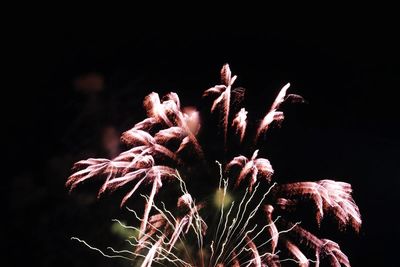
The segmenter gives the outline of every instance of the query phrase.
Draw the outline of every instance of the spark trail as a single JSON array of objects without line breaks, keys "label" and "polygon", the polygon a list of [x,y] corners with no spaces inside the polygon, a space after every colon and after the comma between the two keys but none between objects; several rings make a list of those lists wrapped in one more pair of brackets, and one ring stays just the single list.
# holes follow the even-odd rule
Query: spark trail
[{"label": "spark trail", "polygon": [[[203,96],[212,100],[210,111],[220,114],[219,126],[223,133],[223,143],[212,131],[203,131],[208,125],[207,117],[195,107],[183,107],[177,93],[171,92],[162,97],[153,92],[142,101],[147,117],[122,134],[121,140],[128,149],[112,159],[91,158],[74,163],[73,172],[65,184],[70,191],[77,190],[78,186],[96,179],[103,179],[103,183],[98,192],[99,197],[127,187],[127,193],[122,197],[121,208],[129,203],[144,206],[142,217],[134,209],[126,208],[134,214],[135,224],[129,226],[115,220],[121,227],[137,231],[138,235],[130,237],[126,242],[129,247],[121,249],[107,248],[107,253],[76,237],[71,238],[108,258],[120,258],[138,262],[143,267],[158,265],[193,267],[258,266],[277,266],[286,262],[293,262],[305,267],[312,263],[318,265],[323,257],[332,266],[350,266],[350,262],[337,243],[329,239],[321,238],[307,230],[308,226],[300,223],[303,215],[294,212],[300,206],[314,213],[313,219],[318,226],[330,222],[325,220],[326,213],[335,220],[339,229],[359,231],[362,222],[359,210],[352,196],[352,188],[350,184],[329,179],[310,182],[300,181],[286,184],[273,180],[274,170],[271,163],[265,156],[265,152],[253,147],[245,147],[247,141],[257,145],[270,127],[281,124],[284,118],[284,103],[305,103],[301,96],[287,93],[291,84],[284,85],[262,119],[254,118],[244,107],[240,107],[244,92],[244,88],[233,88],[237,75],[232,75],[229,65],[225,63],[220,72],[221,83],[204,91]],[[229,146],[232,140],[239,140],[238,145],[242,155]],[[210,206],[210,199],[217,199],[218,207]],[[215,159],[219,167],[219,173],[213,173]],[[248,127],[254,121],[261,121],[256,128]],[[216,197],[205,194],[216,189]],[[280,251],[284,252],[289,258],[280,258]],[[200,188],[195,181],[205,182]],[[223,159],[216,159],[214,155],[223,155]],[[161,199],[162,191],[168,199]]]}]

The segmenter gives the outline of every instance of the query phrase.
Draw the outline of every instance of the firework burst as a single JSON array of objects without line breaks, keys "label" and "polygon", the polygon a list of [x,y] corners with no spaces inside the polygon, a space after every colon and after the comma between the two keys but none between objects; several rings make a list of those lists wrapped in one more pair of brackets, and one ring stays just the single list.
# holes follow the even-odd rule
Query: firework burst
[{"label": "firework burst", "polygon": [[[154,92],[145,97],[144,106],[148,117],[123,134],[121,140],[129,148],[114,159],[87,159],[76,163],[66,184],[72,191],[78,185],[96,177],[103,178],[104,182],[99,191],[99,196],[124,188],[129,188],[121,203],[122,207],[139,194],[144,199],[144,210],[141,216],[134,210],[128,208],[139,221],[138,227],[125,225],[116,220],[122,227],[135,229],[139,234],[126,240],[132,248],[128,250],[116,250],[110,247],[108,254],[77,238],[73,238],[108,257],[121,257],[136,262],[141,266],[150,266],[159,264],[181,266],[279,266],[286,262],[293,262],[300,266],[319,265],[322,261],[334,266],[350,266],[349,260],[334,241],[316,236],[299,223],[301,219],[293,220],[293,212],[302,203],[311,203],[310,209],[314,211],[316,224],[321,225],[327,213],[335,218],[341,230],[348,226],[358,231],[361,225],[360,213],[351,195],[352,189],[350,184],[329,180],[284,184],[272,183],[273,169],[269,160],[259,156],[259,150],[252,150],[250,158],[228,149],[229,139],[237,138],[241,144],[246,137],[254,143],[273,125],[282,123],[284,115],[280,107],[283,102],[305,102],[301,96],[287,93],[290,84],[286,84],[279,92],[274,102],[258,126],[254,134],[247,131],[248,112],[242,107],[235,115],[231,103],[239,100],[234,93],[240,91],[232,88],[237,76],[233,76],[227,63],[221,70],[221,84],[206,90],[203,96],[212,100],[211,113],[219,112],[224,143],[221,147],[223,158],[217,159],[205,152],[215,138],[210,137],[201,126],[202,115],[193,107],[182,107],[177,93],[170,93],[161,98]],[[170,190],[169,200],[174,197],[176,205],[168,207],[159,196],[160,190],[165,190],[166,183],[179,184],[179,191]],[[209,200],[209,188],[217,188],[216,208]],[[219,178],[215,167],[219,166]]]}]

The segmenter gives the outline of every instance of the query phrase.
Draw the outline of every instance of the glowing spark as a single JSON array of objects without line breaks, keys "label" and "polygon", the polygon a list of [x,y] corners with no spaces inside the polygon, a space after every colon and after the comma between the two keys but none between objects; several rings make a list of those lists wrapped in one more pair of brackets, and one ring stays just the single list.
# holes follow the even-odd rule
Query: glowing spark
[{"label": "glowing spark", "polygon": [[239,167],[240,171],[235,184],[236,188],[246,177],[250,177],[249,189],[251,193],[253,186],[257,181],[258,177],[266,179],[268,181],[270,181],[271,177],[274,172],[270,163],[267,159],[261,158],[257,158],[258,154],[258,150],[256,150],[250,159],[246,158],[247,157],[241,155],[236,157],[232,160],[229,163],[226,167],[226,172],[230,172],[232,168]]},{"label": "glowing spark", "polygon": [[241,109],[236,115],[232,123],[233,128],[234,127],[236,134],[238,134],[240,138],[240,142],[242,142],[244,137],[247,125],[247,114],[248,112],[243,108],[241,108]]},{"label": "glowing spark", "polygon": [[266,131],[271,123],[274,121],[280,122],[284,119],[283,112],[277,110],[282,102],[285,100],[286,92],[289,87],[290,87],[290,83],[287,83],[280,91],[276,98],[271,107],[260,124],[258,129],[257,132],[255,141],[256,140],[257,141],[260,135]]},{"label": "glowing spark", "polygon": [[231,72],[228,64],[225,64],[221,70],[221,80],[224,85],[217,85],[209,89],[204,92],[203,96],[207,96],[213,94],[219,94],[219,97],[215,99],[211,108],[211,112],[214,112],[215,108],[222,105],[223,122],[224,136],[224,143],[226,147],[227,138],[229,115],[230,110],[231,92],[231,87],[238,76],[231,77]]}]

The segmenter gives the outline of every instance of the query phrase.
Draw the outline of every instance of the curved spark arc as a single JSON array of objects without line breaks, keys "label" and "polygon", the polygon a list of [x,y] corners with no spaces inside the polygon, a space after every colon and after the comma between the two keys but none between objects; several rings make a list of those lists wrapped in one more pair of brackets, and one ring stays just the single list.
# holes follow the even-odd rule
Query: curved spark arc
[{"label": "curved spark arc", "polygon": [[[234,205],[234,202],[232,202],[231,206],[227,214],[226,215],[224,227],[219,239],[218,240],[216,249],[217,247],[218,249],[221,240],[225,233],[226,227],[228,222],[229,216]],[[225,240],[222,244],[222,248],[220,253],[219,255],[215,261],[218,262],[218,260],[222,254],[224,250],[226,243],[226,241]]]},{"label": "curved spark arc", "polygon": [[[234,238],[234,242],[239,238],[243,236],[248,236],[249,232],[244,235],[243,234],[244,229],[246,229],[250,221],[254,216],[258,210],[265,197],[269,194],[271,190],[275,185],[274,183],[269,189],[263,196],[256,206],[250,213],[250,214],[244,224],[241,231],[237,234],[235,240]],[[251,196],[245,206],[245,208],[242,214],[243,215],[240,220],[235,229],[231,234],[232,237],[236,230],[239,226],[247,208],[247,205],[253,197],[255,193],[257,190],[259,184],[257,184],[252,195]],[[241,244],[242,243],[244,239],[243,239],[231,250],[226,258],[230,259],[229,258],[236,250]],[[255,239],[266,227],[270,227],[270,225],[266,225],[252,238]],[[229,236],[227,236],[226,239],[225,243],[227,243],[231,241]],[[247,191],[246,192],[246,193],[242,200],[242,203],[245,198]],[[279,217],[275,220],[279,219]],[[236,221],[232,223],[232,224],[236,222]]]},{"label": "curved spark arc", "polygon": [[[167,221],[169,224],[171,228],[175,230],[175,224],[173,224],[161,209],[153,203],[153,205],[154,209],[158,211]],[[181,239],[181,236],[177,236],[183,246],[185,252],[190,259],[190,254],[187,249],[185,243],[185,241]],[[133,213],[137,220],[142,221],[143,221],[143,219],[139,217],[135,211],[127,207],[128,210]],[[156,227],[154,226],[150,223],[148,223],[153,229],[163,236],[164,236],[164,233]],[[146,236],[154,241],[157,241],[151,236],[150,236],[145,233],[145,237]],[[168,211],[171,215],[173,220],[176,222],[176,220],[172,214]],[[165,245],[169,245],[170,244],[170,240],[167,244],[166,242]],[[133,227],[132,228],[137,230],[139,228]],[[147,198],[146,196],[142,195],[142,197]],[[184,234],[182,237],[185,239],[185,238]],[[167,236],[166,238],[169,240],[169,239]],[[177,257],[176,255],[173,256]],[[137,245],[140,246],[140,245],[141,244]],[[167,252],[170,253],[170,252],[171,251]]]},{"label": "curved spark arc", "polygon": [[[202,223],[206,224],[205,223],[200,216],[196,207],[195,200],[193,200],[193,208],[195,211],[195,217],[196,227],[193,226],[195,225],[191,225],[197,237],[199,249],[202,256],[201,258],[202,264],[203,267],[204,265],[203,245],[202,228]],[[186,185],[184,181],[181,177],[178,171],[177,170],[177,175],[176,175],[180,183],[180,187],[183,194],[189,194]]]},{"label": "curved spark arc", "polygon": [[[247,188],[243,197],[242,198],[241,202],[240,202],[236,216],[233,218],[232,223],[230,227],[231,229],[236,226],[238,216],[239,216],[241,209],[241,207],[246,197],[248,192],[248,188]],[[231,238],[234,232],[237,228],[236,227],[232,233],[232,229],[229,234],[228,236],[227,234],[227,241],[225,241],[229,244]],[[231,254],[231,253],[227,256],[229,257]],[[239,221],[239,223],[238,226],[240,223]],[[233,249],[232,251],[234,251]]]},{"label": "curved spark arc", "polygon": [[[241,244],[242,243],[238,243],[229,253],[225,258],[229,259],[232,254],[237,252],[235,252],[237,249]],[[261,230],[252,238],[252,240],[256,239],[267,227],[270,227],[270,224],[263,226]],[[275,222],[281,217],[277,217],[277,219],[273,222]],[[230,263],[233,259],[232,257],[231,260],[226,263]],[[240,254],[236,254],[236,258],[238,255]]]},{"label": "curved spark arc", "polygon": [[[95,247],[90,246],[87,242],[76,237],[72,237],[71,239],[73,240],[77,240],[78,242],[82,243],[86,246],[92,250],[96,251],[103,255],[104,257],[111,258],[119,258],[131,261],[136,261],[133,259],[125,256],[119,255],[117,254],[126,253],[136,257],[146,258],[147,257],[141,254],[132,252],[128,250],[126,250],[118,251],[111,247],[106,247],[114,253],[116,253],[116,255],[109,255],[105,253],[101,250]],[[163,257],[165,258],[163,258],[177,266],[179,266],[175,264],[177,261],[183,264],[181,266],[192,267],[192,265],[188,263],[185,262],[177,257],[174,261],[166,256]],[[162,262],[158,261],[161,259],[156,258],[152,260],[159,264],[163,265]]]},{"label": "curved spark arc", "polygon": [[[152,206],[167,220],[169,224],[175,232],[176,231],[177,231],[176,225],[178,225],[178,220],[172,216],[173,219],[175,223],[174,225],[168,218],[164,212],[157,206],[153,203]],[[185,244],[185,242],[181,239],[181,235],[178,235],[178,240],[179,240],[183,243],[181,244]],[[144,219],[139,218],[136,213],[132,210],[135,214],[135,215],[138,220],[142,221]],[[164,235],[165,234],[160,231],[161,230],[155,229],[159,232]],[[148,199],[148,197],[144,195],[141,196],[145,198],[146,199]],[[185,240],[185,236],[184,233],[182,233],[182,236]],[[170,245],[172,243],[172,239],[171,241],[166,245]],[[169,212],[169,214],[170,214],[172,215],[173,214]],[[187,251],[186,247],[185,250]]]},{"label": "curved spark arc", "polygon": [[212,251],[209,264],[211,264],[211,262],[214,256],[214,244],[215,244],[214,240],[216,240],[223,217],[224,207],[226,193],[227,183],[227,179],[226,182],[223,178],[222,164],[218,161],[214,161],[218,164],[219,168],[219,178],[218,191],[222,190],[221,189],[221,186],[223,186],[223,194],[220,209],[220,216],[218,224],[216,230],[214,234],[214,237],[211,244],[211,251]]},{"label": "curved spark arc", "polygon": [[[104,257],[111,258],[122,258],[131,261],[133,261],[133,259],[119,255],[110,255],[106,254],[101,250],[97,248],[90,246],[87,242],[76,237],[71,237],[71,240],[75,240],[79,242],[84,244],[86,246],[92,250],[96,251],[103,255]],[[137,256],[138,256],[142,257],[143,255],[138,254]]]},{"label": "curved spark arc", "polygon": [[[250,214],[246,220],[244,225],[242,229],[237,236],[235,240],[236,240],[242,236],[244,229],[246,229],[250,221],[254,216],[258,210],[265,197],[269,194],[271,190],[276,184],[273,184],[263,196],[254,209],[250,213]],[[215,261],[214,266],[219,263],[218,261],[226,251],[224,249],[229,240],[229,235],[236,222],[235,218],[229,228],[228,233],[222,245],[220,252]],[[224,228],[218,240],[216,248],[219,248],[219,244],[221,240],[224,235],[225,231],[229,218],[229,216],[234,205],[234,202],[233,202],[226,216],[225,221]],[[260,183],[258,183],[249,199],[246,203],[245,207],[239,222],[232,233],[232,235],[240,224],[245,214],[246,209],[248,204],[255,194]],[[244,236],[248,236],[251,232],[255,230],[255,226],[251,231],[246,233]],[[224,190],[225,192],[228,184],[227,181],[224,185]],[[228,256],[228,257],[234,252],[237,247],[235,247],[232,251]],[[247,191],[241,202],[242,203],[245,198]],[[242,243],[243,239],[242,240],[237,246],[238,246]],[[255,236],[257,236],[262,232],[260,232]],[[264,227],[261,229],[263,230],[266,228]],[[221,214],[223,211],[221,209]]]}]

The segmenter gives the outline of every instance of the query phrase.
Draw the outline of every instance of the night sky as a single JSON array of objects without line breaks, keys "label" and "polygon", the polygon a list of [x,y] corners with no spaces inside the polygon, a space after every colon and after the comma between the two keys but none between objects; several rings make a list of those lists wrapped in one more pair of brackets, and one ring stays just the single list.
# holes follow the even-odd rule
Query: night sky
[{"label": "night sky", "polygon": [[363,225],[359,235],[350,232],[345,235],[337,234],[344,252],[348,255],[353,266],[396,266],[396,241],[400,237],[397,220],[398,206],[400,134],[398,105],[399,75],[399,44],[394,35],[395,26],[359,22],[342,26],[328,25],[315,28],[296,24],[286,28],[241,27],[230,30],[217,28],[187,30],[177,27],[146,27],[138,23],[123,29],[99,26],[95,24],[75,26],[54,31],[37,28],[24,34],[19,45],[29,56],[29,66],[21,67],[18,76],[31,84],[11,94],[17,103],[10,122],[12,140],[6,144],[13,171],[12,179],[7,179],[5,186],[7,208],[10,212],[5,227],[9,241],[5,253],[14,258],[16,266],[36,263],[40,266],[113,266],[121,261],[107,260],[69,240],[73,234],[92,241],[109,230],[110,220],[121,215],[120,210],[107,199],[92,203],[89,196],[88,204],[80,204],[79,196],[69,196],[64,184],[74,160],[79,160],[78,150],[93,148],[97,137],[84,142],[93,132],[81,130],[75,123],[80,110],[79,105],[87,100],[74,89],[74,81],[89,73],[95,73],[104,79],[104,90],[100,93],[99,124],[115,126],[120,133],[145,116],[141,104],[142,98],[153,90],[161,93],[176,91],[185,105],[200,104],[202,91],[218,82],[218,72],[224,63],[229,63],[233,72],[238,75],[237,85],[247,88],[245,103],[255,117],[261,117],[280,88],[291,81],[291,92],[302,95],[309,103],[287,109],[286,119],[280,129],[274,129],[262,149],[267,151],[278,178],[293,180],[337,179],[351,183],[354,190],[354,197],[361,210]]}]

